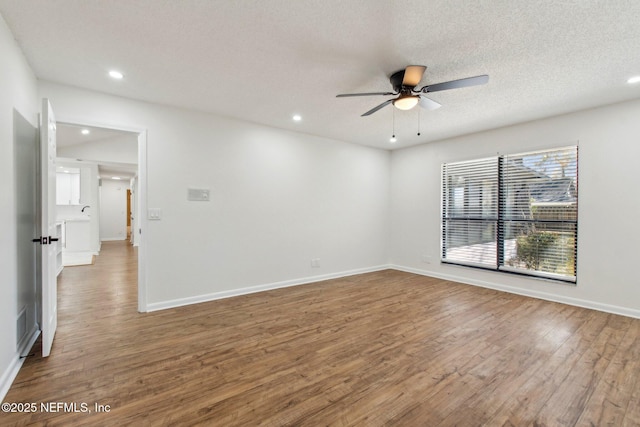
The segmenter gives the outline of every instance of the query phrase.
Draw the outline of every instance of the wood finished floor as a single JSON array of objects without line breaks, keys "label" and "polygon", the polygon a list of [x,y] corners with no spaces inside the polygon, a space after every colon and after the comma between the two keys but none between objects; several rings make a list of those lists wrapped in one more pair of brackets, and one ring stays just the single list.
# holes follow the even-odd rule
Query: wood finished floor
[{"label": "wood finished floor", "polygon": [[478,426],[640,426],[640,320],[588,310],[391,270],[238,297],[146,314],[136,312],[136,255],[126,243],[106,242],[94,266],[65,268],[59,280],[59,326],[50,358],[28,357],[4,402],[69,402],[110,405],[110,413],[0,414],[0,425],[99,425],[316,426],[323,425]]}]

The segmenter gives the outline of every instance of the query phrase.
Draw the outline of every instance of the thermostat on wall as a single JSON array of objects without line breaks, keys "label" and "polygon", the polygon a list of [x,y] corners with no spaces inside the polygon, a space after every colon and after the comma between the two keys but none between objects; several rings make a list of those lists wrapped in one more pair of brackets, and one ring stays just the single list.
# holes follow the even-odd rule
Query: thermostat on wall
[{"label": "thermostat on wall", "polygon": [[190,201],[209,201],[210,190],[208,189],[197,189],[189,188],[188,191],[188,195],[187,200]]}]

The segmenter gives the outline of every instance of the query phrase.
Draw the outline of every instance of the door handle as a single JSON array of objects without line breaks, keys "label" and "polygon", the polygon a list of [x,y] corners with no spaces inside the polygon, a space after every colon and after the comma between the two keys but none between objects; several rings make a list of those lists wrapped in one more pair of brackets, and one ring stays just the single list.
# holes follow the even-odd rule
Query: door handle
[{"label": "door handle", "polygon": [[32,242],[37,243],[43,244],[44,245],[49,244],[52,242],[60,241],[58,237],[54,237],[48,236],[50,237],[43,237],[32,239]]}]

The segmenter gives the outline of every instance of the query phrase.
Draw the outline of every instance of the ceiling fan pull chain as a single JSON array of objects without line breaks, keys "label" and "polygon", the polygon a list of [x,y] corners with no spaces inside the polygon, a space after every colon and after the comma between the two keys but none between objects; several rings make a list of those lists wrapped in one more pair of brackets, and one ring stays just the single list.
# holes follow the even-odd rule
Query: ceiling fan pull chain
[{"label": "ceiling fan pull chain", "polygon": [[417,136],[420,136],[421,134],[420,129],[421,131],[421,109],[418,109],[418,129]]},{"label": "ceiling fan pull chain", "polygon": [[392,109],[392,136],[390,140],[391,143],[395,143],[397,140],[395,134],[395,109]]}]

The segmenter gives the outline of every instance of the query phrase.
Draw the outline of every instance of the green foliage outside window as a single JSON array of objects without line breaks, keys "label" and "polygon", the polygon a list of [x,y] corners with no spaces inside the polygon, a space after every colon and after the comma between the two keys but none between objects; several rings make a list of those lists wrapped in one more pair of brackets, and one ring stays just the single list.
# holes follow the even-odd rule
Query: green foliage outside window
[{"label": "green foliage outside window", "polygon": [[516,256],[510,260],[509,264],[515,267],[520,267],[524,266],[526,269],[568,275],[575,275],[575,257],[574,248],[575,242],[573,234],[554,231],[541,231],[533,230],[516,238]]}]

